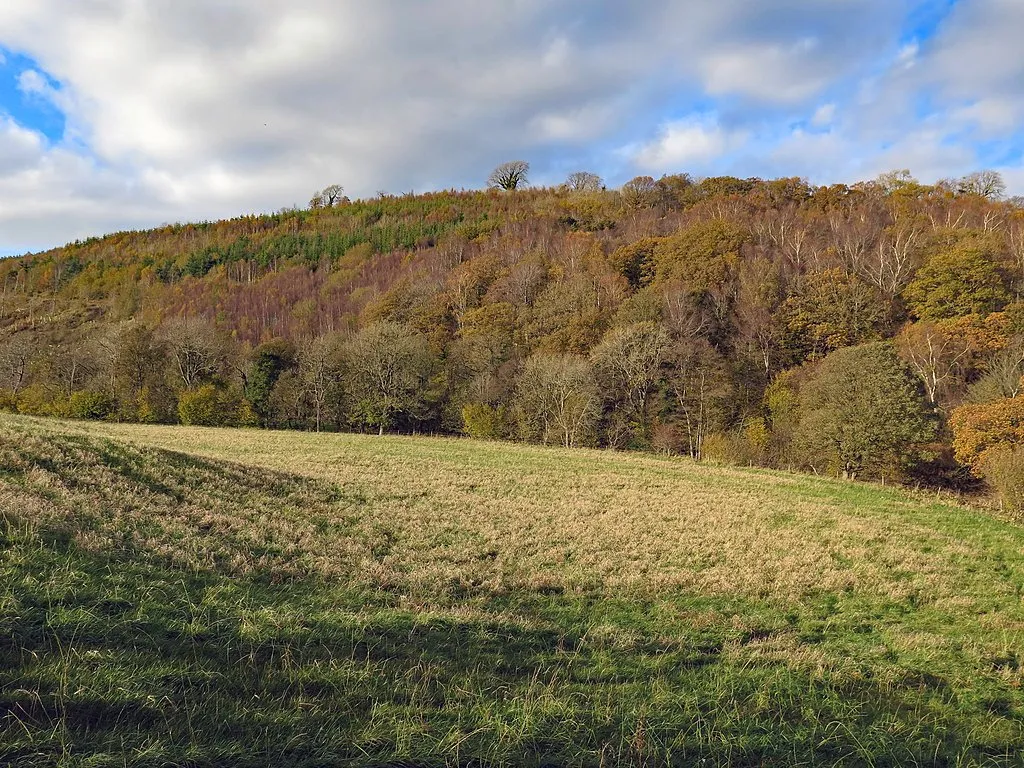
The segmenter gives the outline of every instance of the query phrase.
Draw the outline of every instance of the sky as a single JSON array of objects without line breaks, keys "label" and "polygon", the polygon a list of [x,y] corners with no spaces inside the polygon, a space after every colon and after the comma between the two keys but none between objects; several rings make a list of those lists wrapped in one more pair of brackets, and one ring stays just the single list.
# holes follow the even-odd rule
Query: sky
[{"label": "sky", "polygon": [[509,159],[527,160],[532,185],[555,185],[576,169],[599,173],[612,188],[637,175],[801,176],[816,184],[859,181],[903,167],[925,183],[987,168],[1002,172],[1010,194],[1024,194],[1024,0],[643,0],[629,4],[610,0],[260,0],[36,0],[0,4],[0,256],[35,251],[107,232],[273,211],[307,203],[314,190],[339,182],[352,198],[447,188],[481,188],[493,166]]}]

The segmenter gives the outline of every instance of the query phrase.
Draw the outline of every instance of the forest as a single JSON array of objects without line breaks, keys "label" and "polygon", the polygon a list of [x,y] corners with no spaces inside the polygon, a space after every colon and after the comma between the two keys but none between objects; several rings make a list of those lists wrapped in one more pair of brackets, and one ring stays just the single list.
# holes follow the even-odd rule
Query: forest
[{"label": "forest", "polygon": [[108,235],[0,262],[0,410],[68,418],[302,430],[426,433],[682,454],[692,458],[993,494],[1005,510],[1024,508],[1024,200],[1006,198],[999,174],[984,171],[928,186],[896,171],[856,185],[813,186],[800,179],[638,177],[613,191],[591,173],[576,173],[559,187],[530,188],[500,177],[491,188],[349,199],[336,184],[315,195],[308,208]]}]

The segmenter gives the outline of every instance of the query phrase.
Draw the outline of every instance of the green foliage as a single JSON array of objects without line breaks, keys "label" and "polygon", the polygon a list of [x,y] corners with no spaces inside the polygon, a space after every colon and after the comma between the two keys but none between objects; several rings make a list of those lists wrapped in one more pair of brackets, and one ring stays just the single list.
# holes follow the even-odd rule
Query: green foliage
[{"label": "green foliage", "polygon": [[1006,305],[1011,299],[1006,272],[1000,265],[998,255],[985,242],[972,242],[968,240],[940,252],[931,257],[902,294],[915,317],[925,320],[936,320],[971,315],[983,315],[997,311]]},{"label": "green foliage", "polygon": [[115,404],[108,394],[104,392],[83,390],[74,392],[68,399],[66,404],[65,413],[68,418],[94,420],[99,420],[108,418],[116,411]]},{"label": "green foliage", "polygon": [[848,477],[897,475],[906,470],[915,457],[918,447],[935,437],[936,428],[918,380],[899,358],[891,344],[880,342],[837,350],[824,359],[802,387],[800,394],[800,420],[796,437],[807,463]]},{"label": "green foliage", "polygon": [[1024,511],[1024,447],[1017,445],[1001,445],[987,452],[982,462],[981,467],[983,476],[998,494],[1002,507],[1007,511],[1016,513]]},{"label": "green foliage", "polygon": [[721,219],[713,219],[706,222],[695,224],[670,237],[664,238],[656,242],[653,255],[656,278],[660,283],[673,282],[683,284],[691,293],[700,294],[725,285],[729,280],[737,263],[741,246],[748,238],[748,233],[740,225]]},{"label": "green foliage", "polygon": [[468,403],[462,407],[461,412],[465,433],[472,438],[483,439],[506,439],[513,434],[513,429],[510,415],[504,406],[493,406],[482,403]]},{"label": "green foliage", "polygon": [[291,344],[283,340],[274,340],[261,345],[254,350],[250,357],[249,370],[245,380],[244,393],[254,415],[260,421],[264,422],[270,417],[270,400],[273,389],[282,372],[294,362],[295,352]]},{"label": "green foliage", "polygon": [[887,319],[886,301],[876,289],[841,269],[831,269],[809,275],[803,290],[787,299],[780,310],[788,335],[784,343],[785,352],[791,362],[819,358],[837,349],[880,338]]},{"label": "green foliage", "polygon": [[185,390],[179,395],[178,406],[178,418],[183,425],[204,426],[221,426],[225,421],[219,390],[212,384],[205,384],[193,390]]}]

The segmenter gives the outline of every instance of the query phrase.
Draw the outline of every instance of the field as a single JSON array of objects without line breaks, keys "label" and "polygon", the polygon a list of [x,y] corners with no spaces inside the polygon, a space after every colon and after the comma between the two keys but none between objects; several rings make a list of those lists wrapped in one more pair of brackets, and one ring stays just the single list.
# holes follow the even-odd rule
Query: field
[{"label": "field", "polygon": [[885,488],[767,471],[701,466],[680,459],[461,440],[76,423],[3,416],[0,420],[0,763],[22,766],[207,766],[1024,765],[1024,528],[986,513]]}]

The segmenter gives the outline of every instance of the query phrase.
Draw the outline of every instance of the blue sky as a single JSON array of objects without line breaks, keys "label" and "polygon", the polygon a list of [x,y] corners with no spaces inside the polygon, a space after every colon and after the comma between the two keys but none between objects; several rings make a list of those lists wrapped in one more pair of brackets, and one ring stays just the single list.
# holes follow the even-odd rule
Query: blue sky
[{"label": "blue sky", "polygon": [[0,8],[0,255],[39,250],[82,237],[176,221],[217,218],[304,204],[314,190],[337,181],[353,196],[452,187],[480,187],[493,165],[513,157],[529,160],[533,184],[556,184],[573,170],[592,170],[614,187],[638,174],[802,176],[814,183],[852,182],[904,167],[926,183],[984,168],[1001,171],[1011,194],[1024,194],[1024,57],[1017,38],[1024,27],[1024,0],[652,0],[629,4],[588,0],[518,0],[501,4],[464,0],[266,0],[258,4],[224,0],[106,0],[101,3],[35,0]]}]

